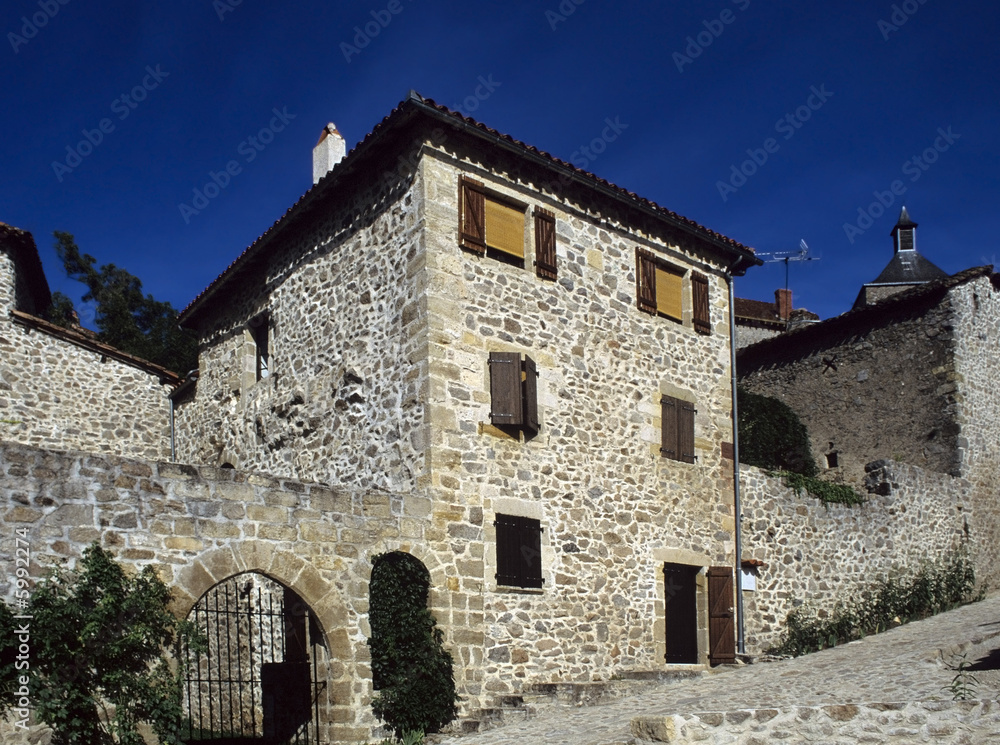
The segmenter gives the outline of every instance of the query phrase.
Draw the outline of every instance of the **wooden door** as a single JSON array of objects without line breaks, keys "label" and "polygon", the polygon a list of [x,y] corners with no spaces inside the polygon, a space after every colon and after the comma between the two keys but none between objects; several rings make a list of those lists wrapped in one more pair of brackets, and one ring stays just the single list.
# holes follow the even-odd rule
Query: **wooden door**
[{"label": "wooden door", "polygon": [[733,610],[734,598],[734,585],[732,569],[727,567],[711,567],[708,572],[710,665],[735,663],[735,627]]},{"label": "wooden door", "polygon": [[697,627],[697,588],[696,579],[699,567],[676,564],[664,564],[666,647],[665,661],[669,664],[698,664]]}]

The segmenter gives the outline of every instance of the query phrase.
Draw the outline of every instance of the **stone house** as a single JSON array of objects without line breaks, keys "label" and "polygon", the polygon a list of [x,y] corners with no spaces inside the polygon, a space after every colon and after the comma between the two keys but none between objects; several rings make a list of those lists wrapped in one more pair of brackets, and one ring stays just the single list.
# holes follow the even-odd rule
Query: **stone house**
[{"label": "stone house", "polygon": [[4,362],[0,369],[0,439],[46,448],[71,449],[164,460],[170,458],[170,390],[180,382],[175,373],[99,342],[89,331],[59,327],[42,318],[52,299],[33,237],[27,232],[0,222],[0,353]]},{"label": "stone house", "polygon": [[893,232],[896,255],[880,276],[889,280],[865,284],[853,309],[841,315],[741,349],[736,357],[740,384],[754,392],[779,398],[795,410],[809,429],[815,460],[828,477],[862,484],[867,462],[887,458],[970,480],[976,486],[996,488],[995,462],[1000,446],[997,429],[1000,400],[991,379],[1000,359],[1000,283],[990,267],[972,268],[949,277],[915,252],[914,224],[905,210]]},{"label": "stone house", "polygon": [[[373,691],[367,661],[367,580],[375,556],[396,550],[414,555],[429,570],[432,607],[456,660],[456,677],[466,712],[535,682],[580,681],[731,660],[734,550],[730,342],[727,280],[759,262],[749,248],[520,142],[412,93],[349,153],[333,124],[326,128],[314,153],[315,185],[181,313],[181,323],[200,334],[199,378],[176,392],[178,460],[400,497],[383,517],[359,538],[356,528],[328,529],[321,544],[306,542],[315,514],[288,508],[286,524],[261,535],[323,569],[336,567],[353,579],[342,587],[337,616],[349,636],[342,663],[354,671],[355,724],[371,721],[362,711]],[[218,549],[228,544],[221,539],[202,541]]]},{"label": "stone house", "polygon": [[799,326],[818,321],[820,316],[807,310],[793,308],[792,291],[785,288],[776,290],[774,303],[738,297],[734,297],[734,309],[736,333],[735,345],[738,349],[765,339],[771,338]]}]

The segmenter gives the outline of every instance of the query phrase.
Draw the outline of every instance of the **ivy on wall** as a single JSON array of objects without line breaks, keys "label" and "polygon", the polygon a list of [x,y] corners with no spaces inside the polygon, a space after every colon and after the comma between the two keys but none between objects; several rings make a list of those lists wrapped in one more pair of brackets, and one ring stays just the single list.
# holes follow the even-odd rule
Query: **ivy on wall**
[{"label": "ivy on wall", "polygon": [[737,400],[738,408],[738,426],[741,462],[772,471],[786,471],[810,477],[816,476],[818,470],[812,455],[807,429],[793,410],[781,401],[738,388]]}]

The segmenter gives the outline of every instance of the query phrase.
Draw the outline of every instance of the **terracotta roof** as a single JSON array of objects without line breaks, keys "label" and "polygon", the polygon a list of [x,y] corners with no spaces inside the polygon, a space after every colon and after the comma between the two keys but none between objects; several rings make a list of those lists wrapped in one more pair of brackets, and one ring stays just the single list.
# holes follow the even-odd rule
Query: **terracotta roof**
[{"label": "terracotta roof", "polygon": [[736,297],[734,300],[734,309],[737,320],[744,319],[779,323],[783,323],[779,317],[774,302],[769,302]]},{"label": "terracotta roof", "polygon": [[998,282],[991,266],[981,266],[968,269],[945,278],[923,284],[890,296],[873,304],[855,308],[840,315],[820,322],[804,325],[777,336],[756,342],[737,351],[737,360],[743,360],[747,364],[769,356],[804,347],[828,334],[859,330],[884,318],[891,312],[916,306],[943,295],[952,288],[980,277],[990,277],[995,286]]},{"label": "terracotta roof", "polygon": [[180,313],[179,322],[186,326],[221,286],[267,244],[283,226],[305,211],[308,206],[351,170],[359,160],[393,129],[401,126],[420,113],[475,134],[493,145],[500,146],[552,168],[570,173],[577,180],[642,209],[719,247],[736,255],[735,271],[763,263],[754,255],[753,249],[580,168],[472,119],[411,91],[405,99],[385,117],[326,175],[306,193],[233,261],[227,268]]},{"label": "terracotta roof", "polygon": [[78,330],[65,328],[33,315],[15,309],[11,314],[15,321],[53,336],[127,364],[159,377],[162,383],[176,386],[181,383],[181,378],[173,372],[147,360],[137,357],[97,340],[93,332],[85,329]]},{"label": "terracotta roof", "polygon": [[14,249],[19,270],[24,272],[26,281],[34,303],[36,312],[44,312],[51,303],[51,295],[35,242],[31,233],[7,224],[0,221],[0,242]]}]

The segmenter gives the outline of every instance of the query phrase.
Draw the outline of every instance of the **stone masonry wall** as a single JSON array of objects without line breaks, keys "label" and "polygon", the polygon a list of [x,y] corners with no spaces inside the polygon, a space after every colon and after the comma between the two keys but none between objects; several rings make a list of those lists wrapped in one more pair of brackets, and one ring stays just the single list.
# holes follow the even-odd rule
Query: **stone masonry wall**
[{"label": "stone masonry wall", "polygon": [[[29,545],[32,580],[37,581],[53,565],[72,567],[86,546],[96,541],[123,563],[138,568],[151,564],[174,592],[174,611],[183,617],[204,593],[228,577],[247,571],[258,571],[294,590],[313,610],[322,628],[330,661],[324,699],[323,742],[359,742],[373,736],[374,721],[369,704],[372,693],[367,637],[368,585],[372,556],[395,549],[413,553],[431,571],[431,607],[438,619],[449,617],[448,575],[455,573],[422,548],[432,524],[428,499],[377,490],[335,488],[229,470],[70,452],[46,451],[0,442],[0,557],[6,569],[0,581],[0,593],[9,598],[16,546]],[[465,653],[449,640],[452,652]]]},{"label": "stone masonry wall", "polygon": [[[200,371],[194,398],[178,407],[178,459],[191,462],[222,465],[327,483],[342,483],[404,491],[414,488],[423,473],[424,413],[420,391],[425,375],[426,342],[421,295],[423,248],[421,242],[422,188],[401,177],[379,179],[375,173],[371,179],[346,184],[307,218],[308,229],[277,237],[257,275],[243,278],[238,293],[229,292],[225,306],[201,327]],[[251,320],[266,313],[270,327],[270,376],[257,382],[254,345],[249,332]]]},{"label": "stone masonry wall", "polygon": [[952,358],[955,315],[947,298],[929,308],[889,310],[871,326],[859,330],[837,327],[821,336],[814,326],[741,351],[737,364],[741,385],[753,392],[777,398],[791,407],[807,426],[817,464],[822,470],[828,466],[827,455],[836,452],[838,465],[825,476],[860,484],[864,477],[864,465],[872,460],[887,458],[958,476],[955,369]]},{"label": "stone masonry wall", "polygon": [[1000,506],[992,493],[976,492],[970,482],[901,463],[883,462],[873,465],[870,475],[875,492],[867,494],[864,505],[825,505],[805,492],[797,495],[779,479],[750,466],[741,467],[743,558],[760,560],[766,564],[758,570],[757,591],[743,591],[747,652],[757,654],[778,642],[787,613],[802,605],[821,615],[887,576],[910,576],[927,563],[939,562],[967,539],[979,583],[995,588],[1000,577],[995,532],[1000,519]]},{"label": "stone masonry wall", "polygon": [[0,438],[44,448],[78,449],[152,459],[168,459],[170,453],[169,386],[162,384],[158,375],[22,324],[3,314],[0,318],[0,354],[4,361],[0,374]]},{"label": "stone masonry wall", "polygon": [[[517,691],[526,683],[610,678],[616,671],[662,669],[665,649],[663,562],[731,567],[734,553],[731,466],[721,458],[722,442],[731,440],[727,289],[718,267],[693,239],[657,231],[640,217],[593,202],[590,192],[545,184],[546,174],[494,153],[486,162],[481,152],[454,138],[426,154],[421,163],[425,188],[429,333],[431,487],[434,504],[454,505],[450,530],[455,546],[468,546],[470,588],[483,598],[485,662],[479,673],[491,695]],[[484,182],[488,189],[527,204],[523,268],[459,248],[458,185],[463,174]],[[639,312],[635,296],[635,246],[652,249],[683,270],[693,267],[709,276],[712,335],[698,335],[691,325],[689,288],[683,324]],[[538,367],[538,403],[541,428],[536,437],[512,436],[490,424],[490,351],[516,352],[532,356]],[[525,592],[497,586],[494,518],[498,513],[527,517],[541,521],[543,590]],[[659,454],[661,392],[696,402],[696,465],[669,460]],[[559,281],[540,279],[533,270],[533,208],[543,207],[555,213]],[[702,581],[700,659],[707,660],[703,577]]]}]

